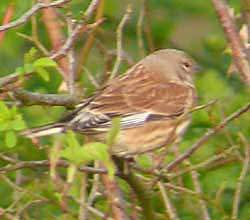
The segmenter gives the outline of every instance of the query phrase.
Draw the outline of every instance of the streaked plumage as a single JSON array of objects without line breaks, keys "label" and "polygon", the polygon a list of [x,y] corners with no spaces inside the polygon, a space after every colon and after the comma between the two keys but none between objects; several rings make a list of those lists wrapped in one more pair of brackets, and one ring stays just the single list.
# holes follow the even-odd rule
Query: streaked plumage
[{"label": "streaked plumage", "polygon": [[145,152],[171,143],[184,132],[190,120],[188,114],[183,117],[195,103],[196,94],[192,79],[197,66],[194,60],[181,51],[170,49],[166,49],[157,51],[146,57],[130,69],[123,75],[113,79],[100,91],[95,95],[77,106],[75,110],[58,122],[39,128],[33,129],[23,132],[23,135],[31,138],[63,132],[69,129],[81,133],[85,134],[97,140],[103,141],[111,125],[112,118],[116,117],[120,117],[121,121],[121,129],[116,143],[112,149],[112,153],[118,155],[124,155],[135,154]]}]

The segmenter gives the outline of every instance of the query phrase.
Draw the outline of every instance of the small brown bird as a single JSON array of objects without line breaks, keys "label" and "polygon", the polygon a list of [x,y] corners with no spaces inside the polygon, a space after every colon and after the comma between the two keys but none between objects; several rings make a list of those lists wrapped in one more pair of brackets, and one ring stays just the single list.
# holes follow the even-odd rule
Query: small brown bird
[{"label": "small brown bird", "polygon": [[167,145],[172,143],[184,133],[190,121],[189,110],[195,105],[196,93],[193,81],[193,76],[198,70],[198,66],[192,58],[182,51],[171,49],[163,49],[150,54],[132,67],[124,74],[109,81],[105,87],[95,95],[76,106],[76,109],[59,121],[55,123],[25,131],[22,134],[30,138],[54,134],[64,132],[70,130],[84,134],[98,141],[104,141],[108,130],[111,128],[113,117],[120,117],[120,131],[115,144],[112,148],[112,154],[122,156],[137,154],[153,150]]}]

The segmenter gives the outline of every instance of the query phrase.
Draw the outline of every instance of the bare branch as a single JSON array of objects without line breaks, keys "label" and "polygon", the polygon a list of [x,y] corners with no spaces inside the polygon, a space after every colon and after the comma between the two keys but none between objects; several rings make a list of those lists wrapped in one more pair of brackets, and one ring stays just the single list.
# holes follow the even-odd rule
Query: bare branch
[{"label": "bare branch", "polygon": [[15,21],[14,21],[2,26],[0,26],[0,32],[8,30],[8,29],[16,27],[23,24],[28,21],[28,20],[32,15],[36,13],[40,10],[45,8],[54,7],[59,7],[71,1],[72,0],[58,0],[48,4],[39,2],[40,3],[35,4],[32,8],[20,17],[20,18]]},{"label": "bare branch", "polygon": [[[95,27],[97,28],[93,28],[92,31],[89,35],[86,41],[86,42],[80,52],[78,56],[78,62],[76,68],[76,78],[79,78],[80,74],[82,70],[82,68],[86,62],[89,54],[93,45],[95,38],[95,36],[97,29],[98,26]],[[99,0],[99,2],[95,18],[95,21],[97,21],[103,17],[104,7],[104,0]],[[87,11],[88,11],[87,9],[86,14],[88,14]]]},{"label": "bare branch", "polygon": [[121,192],[119,188],[117,183],[114,178],[111,178],[106,174],[102,175],[101,174],[102,181],[105,187],[105,192],[109,201],[111,208],[112,212],[112,216],[114,220],[127,220],[129,219],[125,212],[124,203],[123,199],[121,195]]},{"label": "bare branch", "polygon": [[[48,160],[42,160],[40,161],[19,161],[14,164],[9,165],[0,168],[0,173],[4,173],[11,172],[21,169],[27,168],[30,169],[34,169],[40,167],[49,167],[50,165],[50,161]],[[79,171],[83,172],[92,173],[106,174],[107,172],[107,170],[102,168],[95,168],[83,166],[79,168]],[[69,166],[68,162],[67,162],[63,160],[59,160],[57,163],[57,167],[63,167],[67,168]]]},{"label": "bare branch", "polygon": [[80,196],[79,201],[80,205],[78,217],[78,220],[87,220],[87,203],[86,199],[87,195],[87,175],[84,173],[83,172],[81,179],[81,181]]},{"label": "bare branch", "polygon": [[84,18],[88,20],[92,15],[94,11],[95,11],[99,4],[101,0],[92,0],[84,14]]},{"label": "bare branch", "polygon": [[[75,72],[76,62],[75,53],[73,49],[74,48],[71,48],[68,53],[68,59],[69,63],[68,68],[68,77],[67,81],[69,93],[70,95],[74,95],[75,93],[75,83],[76,75],[75,77],[76,71]],[[67,17],[68,30],[69,34],[71,34],[74,26],[74,22],[72,21],[71,17]]]},{"label": "bare branch", "polygon": [[167,212],[169,217],[169,220],[179,220],[179,217],[178,217],[175,209],[171,203],[171,202],[168,195],[167,196],[167,191],[166,191],[164,186],[162,182],[159,181],[158,184],[158,186],[160,190],[165,206]]},{"label": "bare branch", "polygon": [[[192,170],[191,173],[191,175],[195,191],[196,193],[197,191],[197,194],[201,195],[203,194],[201,186],[199,179],[199,174],[196,170]],[[202,218],[204,220],[211,220],[208,210],[207,205],[205,201],[201,199],[199,199],[199,203],[201,208],[201,212]],[[191,164],[188,160],[187,163],[189,167]]]},{"label": "bare branch", "polygon": [[122,40],[123,29],[125,25],[130,18],[132,11],[131,5],[128,5],[126,11],[126,12],[123,17],[119,25],[118,24],[117,33],[117,56],[116,61],[113,68],[112,73],[111,72],[110,78],[114,78],[116,75],[118,71],[120,64],[122,60],[122,50],[123,52],[122,44],[123,38]]},{"label": "bare branch", "polygon": [[94,28],[102,23],[103,23],[104,19],[99,19],[99,20],[92,24],[89,24],[85,25],[84,23],[80,23],[76,25],[76,27],[72,30],[71,34],[67,39],[62,47],[56,52],[49,57],[52,59],[59,59],[62,57],[66,56],[68,51],[69,51],[74,44],[77,38],[80,33],[88,31]]},{"label": "bare branch", "polygon": [[175,160],[168,164],[166,170],[169,171],[173,170],[174,168],[184,160],[188,158],[205,143],[214,135],[216,134],[222,129],[226,126],[232,121],[238,118],[243,114],[249,111],[250,109],[250,103],[247,103],[246,105],[241,108],[237,111],[233,113],[227,117],[219,124],[214,128],[206,132],[202,137],[198,139],[198,141],[193,144],[190,149],[189,149],[178,157]]},{"label": "bare branch", "polygon": [[13,92],[15,97],[16,98],[26,105],[44,105],[59,106],[72,107],[79,103],[80,101],[81,100],[77,97],[69,95],[65,95],[47,94],[43,94],[31,92],[26,91],[21,89],[18,89]]},{"label": "bare branch", "polygon": [[[129,185],[135,194],[138,201],[142,209],[142,213],[143,219],[148,220],[155,219],[155,216],[153,208],[152,201],[151,188],[147,187],[139,178],[133,171],[133,170],[122,172],[119,176],[125,180]],[[116,161],[116,165],[117,165],[119,170],[124,171],[124,163],[117,159]]]},{"label": "bare branch", "polygon": [[[14,73],[15,74],[8,75],[0,78],[0,90],[6,86],[9,86],[7,85],[12,84],[20,80],[21,78],[22,80],[22,76],[19,75]],[[23,75],[24,78],[28,78],[30,77],[32,73],[27,73]]]},{"label": "bare branch", "polygon": [[170,179],[183,175],[194,170],[201,170],[203,168],[208,168],[212,163],[213,165],[215,164],[219,161],[226,159],[233,159],[231,158],[227,158],[231,155],[233,151],[239,147],[240,146],[233,146],[225,150],[221,153],[213,156],[202,162],[191,166],[183,169],[179,172],[173,174],[173,176],[171,173],[171,177]]},{"label": "bare branch", "polygon": [[[65,36],[63,32],[62,26],[59,19],[58,18],[58,13],[56,9],[51,7],[40,10],[42,11],[42,20],[45,25],[46,30],[48,34],[48,37],[52,46],[53,51],[57,51],[63,44],[65,40]],[[67,57],[61,57],[63,58],[57,60],[61,70],[60,72],[62,75],[65,81],[68,82],[69,66],[69,61]],[[42,3],[46,4],[50,4],[52,0],[41,0]]]},{"label": "bare branch", "polygon": [[[10,21],[13,15],[14,11],[15,8],[13,3],[10,3],[7,8],[3,19],[2,25],[8,24]],[[2,32],[0,32],[0,43],[1,43],[4,37],[5,33],[4,31]]]},{"label": "bare branch", "polygon": [[212,2],[217,13],[219,19],[224,30],[226,36],[228,40],[230,46],[232,50],[233,59],[236,66],[243,79],[246,84],[250,85],[250,68],[247,55],[246,53],[246,49],[241,39],[237,30],[236,25],[233,19],[230,15],[229,10],[229,8],[224,0],[212,0]]},{"label": "bare branch", "polygon": [[137,34],[137,40],[140,54],[143,58],[145,56],[145,52],[143,36],[143,26],[145,14],[145,0],[141,0],[141,7],[139,17],[137,22],[137,26],[136,30]]},{"label": "bare branch", "polygon": [[235,192],[233,201],[232,214],[232,220],[237,220],[238,218],[238,212],[240,201],[241,191],[244,179],[245,179],[248,173],[248,171],[250,163],[250,156],[249,145],[247,141],[244,136],[240,134],[240,138],[242,139],[245,149],[245,160],[243,161],[243,165],[242,170],[238,179]]}]

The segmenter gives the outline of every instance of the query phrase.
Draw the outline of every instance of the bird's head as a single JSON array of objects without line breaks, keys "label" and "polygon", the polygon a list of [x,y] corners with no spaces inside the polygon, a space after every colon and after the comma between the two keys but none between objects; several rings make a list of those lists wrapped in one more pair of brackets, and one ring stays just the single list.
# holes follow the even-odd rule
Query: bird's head
[{"label": "bird's head", "polygon": [[158,72],[162,74],[166,79],[171,80],[179,81],[193,84],[193,77],[196,73],[200,71],[200,67],[199,66],[195,61],[194,59],[184,52],[180,50],[172,49],[163,49],[155,52],[145,58],[145,63],[148,68],[153,72]]}]

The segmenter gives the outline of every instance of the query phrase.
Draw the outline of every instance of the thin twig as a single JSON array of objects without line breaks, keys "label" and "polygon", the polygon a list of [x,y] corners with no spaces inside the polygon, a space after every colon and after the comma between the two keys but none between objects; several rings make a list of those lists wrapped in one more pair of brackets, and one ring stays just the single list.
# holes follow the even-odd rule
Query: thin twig
[{"label": "thin twig", "polygon": [[[10,21],[13,15],[14,10],[15,8],[13,3],[10,3],[7,8],[5,12],[4,19],[3,17],[2,25],[8,24]],[[3,31],[4,32],[0,32],[0,42],[1,44],[4,37],[5,33],[4,31]]]},{"label": "thin twig", "polygon": [[199,170],[205,167],[205,168],[212,164],[213,164],[222,159],[224,159],[231,155],[233,151],[239,147],[240,146],[232,146],[221,153],[213,156],[214,157],[211,157],[206,160],[199,163],[183,169],[179,172],[176,173],[176,171],[172,176],[172,173],[170,179],[180,176],[181,176],[194,170]]},{"label": "thin twig", "polygon": [[125,211],[124,204],[125,204],[121,195],[121,192],[119,188],[117,183],[114,178],[111,178],[106,174],[102,175],[101,174],[102,181],[105,187],[105,192],[107,196],[109,203],[111,207],[112,212],[112,216],[114,220],[127,220],[129,219]]},{"label": "thin twig", "polygon": [[101,87],[101,86],[95,77],[87,68],[83,66],[83,68],[85,72],[87,77],[90,81],[92,84],[93,85],[94,85],[96,89],[102,88]]},{"label": "thin twig", "polygon": [[246,53],[246,49],[240,37],[235,23],[231,15],[230,16],[229,8],[225,1],[223,0],[212,0],[212,2],[217,13],[219,19],[224,30],[226,36],[228,40],[230,46],[232,50],[232,54],[234,59],[234,62],[245,83],[249,85],[250,85],[250,68],[247,55]]},{"label": "thin twig", "polygon": [[36,13],[40,10],[45,8],[54,7],[61,7],[62,5],[67,3],[71,1],[72,0],[58,0],[48,4],[39,2],[40,3],[35,4],[32,8],[25,13],[18,19],[5,25],[1,26],[0,27],[0,32],[3,31],[5,31],[11,28],[13,28],[23,24],[26,23],[31,16]]},{"label": "thin twig", "polygon": [[[39,161],[19,161],[14,164],[9,165],[0,168],[0,173],[4,173],[11,172],[21,169],[27,168],[30,169],[34,169],[40,167],[44,167],[46,168],[50,166],[50,161],[48,160],[43,160]],[[107,170],[102,168],[96,168],[83,166],[79,168],[79,171],[84,172],[93,173],[106,174],[107,172]],[[57,167],[62,167],[66,168],[69,166],[68,162],[67,162],[63,160],[59,160],[57,163]]]},{"label": "thin twig", "polygon": [[[63,32],[62,25],[61,26],[60,21],[58,18],[58,13],[56,9],[51,7],[43,9],[42,10],[42,19],[46,29],[51,46],[52,44],[52,49],[53,51],[57,51],[62,45],[65,40],[65,36]],[[64,79],[67,83],[69,76],[68,78],[69,70],[69,64],[68,57],[63,57],[57,60],[61,70],[60,72],[64,78]],[[52,0],[41,0],[42,3],[46,4],[50,4]]]},{"label": "thin twig", "polygon": [[240,138],[241,138],[245,148],[245,160],[243,161],[243,165],[242,170],[238,179],[234,196],[233,203],[232,211],[232,215],[231,219],[233,220],[237,220],[238,219],[238,215],[239,209],[240,199],[243,182],[247,175],[249,167],[250,159],[250,154],[249,145],[247,141],[243,135],[241,134],[240,133]]},{"label": "thin twig", "polygon": [[[199,175],[197,171],[196,170],[192,170],[191,172],[191,176],[192,178],[195,191],[199,194],[203,194],[201,186],[199,179]],[[207,207],[207,205],[205,201],[201,199],[199,199],[199,203],[201,208],[202,219],[205,220],[211,220]],[[189,166],[192,164],[188,161],[186,161],[188,166]]]},{"label": "thin twig", "polygon": [[159,181],[158,184],[158,186],[160,190],[165,206],[167,214],[168,214],[169,220],[178,220],[179,218],[175,209],[171,203],[171,202],[168,196],[164,186],[162,182]]},{"label": "thin twig", "polygon": [[[99,188],[100,180],[100,176],[97,172],[97,174],[94,174],[91,188],[89,194],[87,202],[88,206],[91,206],[94,202],[97,196]],[[94,168],[99,168],[99,161],[95,161],[94,164]]]},{"label": "thin twig", "polygon": [[149,7],[149,3],[148,2],[150,1],[146,0],[145,1],[145,35],[149,49],[150,52],[153,52],[155,49],[153,36],[151,26],[151,7]]},{"label": "thin twig", "polygon": [[79,211],[78,220],[87,220],[87,204],[86,200],[87,194],[87,177],[86,175],[88,174],[83,173],[81,178],[82,180],[81,182],[80,197],[79,201],[80,205]]},{"label": "thin twig", "polygon": [[25,90],[19,89],[18,89],[13,92],[16,99],[20,100],[23,104],[28,105],[45,105],[58,106],[73,107],[80,102],[80,98],[75,96],[67,95],[47,94],[42,94],[33,92],[29,92]]},{"label": "thin twig", "polygon": [[18,161],[14,158],[10,157],[3,154],[0,154],[0,160],[13,164],[14,164]]},{"label": "thin twig", "polygon": [[[68,86],[69,94],[73,96],[75,92],[75,75],[76,59],[75,54],[73,48],[71,48],[68,53],[68,58],[69,64],[68,71],[68,77],[67,82]],[[69,34],[70,36],[73,30],[74,24],[71,17],[70,15],[67,19],[68,29]]]},{"label": "thin twig", "polygon": [[111,72],[110,77],[111,79],[115,77],[118,72],[120,64],[122,60],[122,55],[123,47],[122,49],[123,34],[123,30],[125,25],[128,21],[130,18],[132,11],[131,5],[128,5],[126,11],[126,12],[123,17],[119,25],[118,24],[117,33],[117,56],[116,61],[113,68],[112,73]]},{"label": "thin twig", "polygon": [[194,191],[184,187],[169,183],[165,183],[164,186],[169,190],[173,190],[181,195],[185,194],[184,193],[192,196],[201,200],[203,200],[210,203],[212,205],[222,214],[225,215],[222,217],[226,217],[223,219],[228,219],[228,217],[225,211],[222,207],[218,206],[218,203],[212,198],[208,197],[203,193],[204,194],[200,194]]},{"label": "thin twig", "polygon": [[250,103],[247,103],[246,105],[241,108],[237,111],[233,113],[227,117],[219,124],[214,128],[212,129],[207,131],[202,137],[198,139],[198,141],[193,144],[190,149],[189,149],[184,153],[182,154],[177,158],[173,161],[167,165],[166,170],[169,171],[173,170],[173,169],[183,161],[188,158],[205,143],[214,135],[216,134],[222,129],[226,126],[232,121],[238,118],[243,114],[249,111],[250,109]]},{"label": "thin twig", "polygon": [[84,14],[84,18],[87,20],[91,17],[94,11],[95,11],[99,4],[101,0],[92,0]]},{"label": "thin twig", "polygon": [[[123,172],[121,176],[124,180],[128,183],[135,194],[139,202],[142,209],[142,211],[143,219],[148,220],[155,219],[151,198],[151,192],[147,186],[133,173],[133,171],[127,173]],[[118,169],[121,170],[121,168]]]},{"label": "thin twig", "polygon": [[250,29],[250,1],[248,0],[241,0],[241,4],[242,14],[244,18],[245,22],[247,25],[248,38],[247,40],[248,42],[246,43],[249,43]]},{"label": "thin twig", "polygon": [[[86,41],[86,42],[80,52],[78,56],[78,62],[76,66],[76,78],[79,78],[82,70],[82,68],[87,61],[88,56],[93,46],[94,40],[95,40],[95,36],[97,29],[98,26],[95,27],[97,28],[93,28],[92,31],[89,35]],[[105,0],[99,0],[99,2],[95,18],[95,21],[97,21],[103,17],[104,7]],[[87,11],[86,14],[88,14]]]},{"label": "thin twig", "polygon": [[141,0],[141,7],[139,16],[137,24],[137,30],[136,28],[137,34],[137,38],[139,50],[141,56],[144,57],[145,55],[145,51],[143,37],[143,25],[145,14],[145,0]]},{"label": "thin twig", "polygon": [[11,74],[0,78],[0,91],[1,93],[1,89],[4,87],[10,85],[8,84],[12,84],[23,79],[25,79],[29,78],[32,74],[33,73],[25,73],[25,74],[21,76],[19,74],[13,73],[15,74]]},{"label": "thin twig", "polygon": [[77,38],[80,33],[88,31],[93,29],[97,26],[103,23],[104,19],[99,19],[99,20],[92,24],[88,24],[86,25],[83,23],[82,22],[76,25],[74,29],[72,30],[71,34],[67,39],[61,48],[50,56],[51,59],[59,59],[67,55],[67,53],[74,44]]}]

